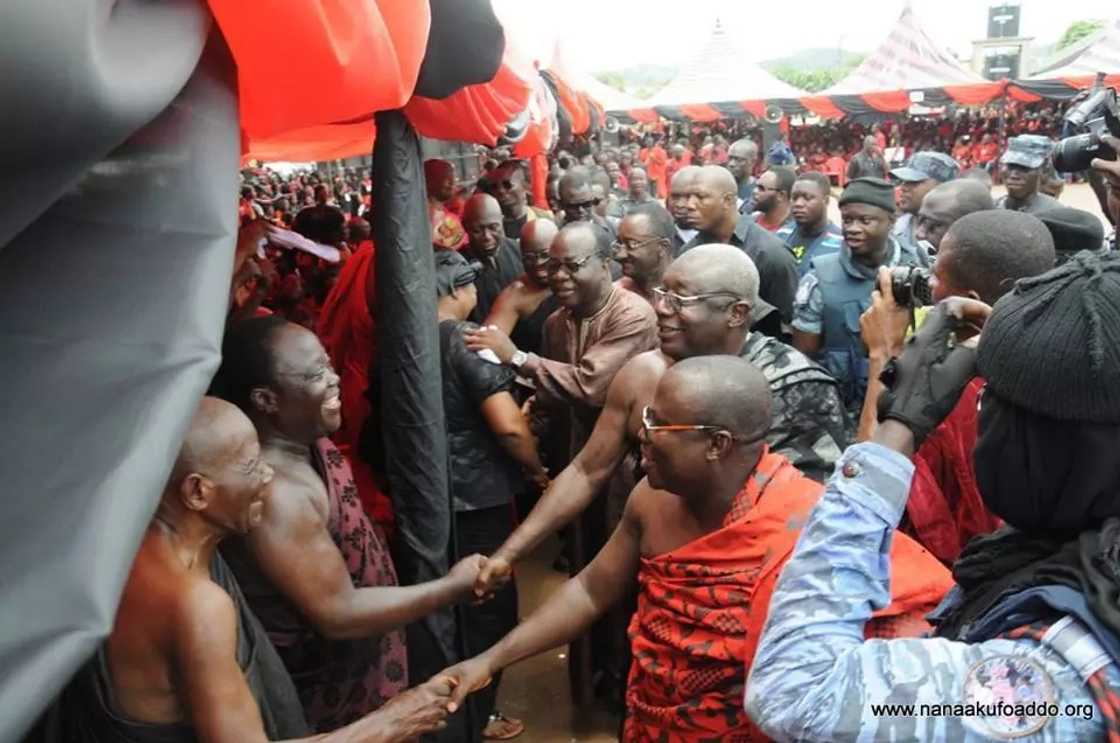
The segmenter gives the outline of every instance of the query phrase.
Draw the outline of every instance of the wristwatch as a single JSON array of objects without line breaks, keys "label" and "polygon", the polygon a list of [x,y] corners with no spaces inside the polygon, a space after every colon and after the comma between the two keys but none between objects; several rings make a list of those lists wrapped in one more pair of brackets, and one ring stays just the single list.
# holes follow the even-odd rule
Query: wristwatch
[{"label": "wristwatch", "polygon": [[517,369],[518,369],[528,361],[528,353],[521,350],[516,350],[512,355],[510,361],[510,365]]}]

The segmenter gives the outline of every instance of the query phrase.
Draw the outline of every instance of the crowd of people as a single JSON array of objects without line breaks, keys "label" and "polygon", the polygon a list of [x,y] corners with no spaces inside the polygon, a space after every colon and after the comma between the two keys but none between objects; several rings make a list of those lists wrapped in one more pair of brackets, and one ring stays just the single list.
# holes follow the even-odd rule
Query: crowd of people
[{"label": "crowd of people", "polygon": [[[630,742],[901,739],[948,741],[1029,736],[1057,740],[1120,740],[1120,473],[1114,463],[1120,427],[1120,263],[1098,217],[1044,194],[1058,110],[1009,111],[1015,136],[995,144],[992,111],[864,128],[848,122],[798,130],[766,153],[733,122],[677,142],[660,134],[579,155],[560,150],[538,190],[525,164],[489,150],[477,182],[460,183],[450,161],[424,163],[450,481],[446,576],[398,586],[393,509],[378,454],[376,246],[370,237],[371,173],[243,173],[241,220],[221,365],[193,420],[132,569],[109,640],[61,698],[69,719],[109,741],[365,740],[533,740],[532,721],[503,716],[496,703],[503,668],[568,642],[573,688],[621,705],[620,739]],[[571,577],[528,617],[518,618],[516,565],[558,533]],[[402,628],[453,605],[460,658],[447,669],[417,667]],[[1094,161],[1103,209],[1114,225],[1120,213],[1120,164]],[[330,257],[284,248],[271,237],[287,229],[334,251]],[[828,175],[824,154],[845,157],[840,182]],[[1007,194],[993,200],[990,174],[1001,177]]]}]

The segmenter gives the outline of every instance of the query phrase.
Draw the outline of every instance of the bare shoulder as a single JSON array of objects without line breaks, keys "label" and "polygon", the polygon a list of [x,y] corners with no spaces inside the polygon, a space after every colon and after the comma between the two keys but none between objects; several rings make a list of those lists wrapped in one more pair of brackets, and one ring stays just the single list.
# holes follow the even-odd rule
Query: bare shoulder
[{"label": "bare shoulder", "polygon": [[222,587],[203,576],[191,576],[184,582],[180,591],[170,607],[172,624],[170,630],[178,648],[192,650],[213,644],[221,648],[226,640],[236,637],[237,615],[233,599]]},{"label": "bare shoulder", "polygon": [[274,464],[274,476],[271,484],[270,495],[265,504],[262,521],[249,535],[264,531],[283,530],[308,527],[321,528],[325,526],[329,512],[329,506],[326,487],[314,469],[308,466],[305,471],[294,471],[288,466]]},{"label": "bare shoulder", "polygon": [[655,387],[668,368],[672,365],[672,361],[658,349],[638,353],[623,365],[612,382],[612,386],[626,391],[628,397],[637,397],[645,394],[649,387]]}]

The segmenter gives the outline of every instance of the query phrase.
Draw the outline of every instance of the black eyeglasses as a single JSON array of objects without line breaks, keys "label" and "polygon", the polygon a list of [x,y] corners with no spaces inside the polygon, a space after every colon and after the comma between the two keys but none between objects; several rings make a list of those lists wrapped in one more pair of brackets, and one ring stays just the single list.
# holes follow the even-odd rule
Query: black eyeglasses
[{"label": "black eyeglasses", "polygon": [[554,274],[559,272],[562,267],[569,276],[573,275],[578,272],[590,261],[595,257],[594,252],[581,259],[575,260],[567,260],[549,259],[546,263],[546,268],[549,274]]},{"label": "black eyeglasses", "polygon": [[602,202],[602,198],[594,198],[583,202],[574,202],[564,203],[563,207],[565,211],[590,210],[597,206]]},{"label": "black eyeglasses", "polygon": [[718,297],[729,297],[742,302],[743,298],[729,291],[721,291],[688,296],[683,296],[670,291],[662,287],[654,287],[653,291],[655,302],[664,301],[669,309],[675,313],[680,311],[683,307],[693,305],[706,299]]}]

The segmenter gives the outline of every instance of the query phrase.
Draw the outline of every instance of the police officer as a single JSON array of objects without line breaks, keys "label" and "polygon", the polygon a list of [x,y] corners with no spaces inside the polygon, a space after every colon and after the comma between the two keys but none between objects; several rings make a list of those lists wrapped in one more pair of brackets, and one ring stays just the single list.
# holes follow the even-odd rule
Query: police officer
[{"label": "police officer", "polygon": [[[992,308],[972,300],[952,299],[938,306],[894,365],[892,387],[879,402],[880,426],[871,441],[849,447],[804,528],[794,553],[778,581],[747,685],[746,710],[774,740],[898,740],[951,741],[997,740],[1112,741],[1120,734],[1120,609],[1120,471],[1115,466],[1115,450],[1120,444],[1120,349],[1114,325],[1100,320],[1120,304],[1120,257],[1082,252],[1048,273],[1021,281]],[[932,616],[936,637],[864,641],[864,624],[889,597],[890,567],[883,554],[905,509],[914,468],[908,457],[953,407],[963,387],[978,370],[987,383],[979,402],[979,438],[974,453],[977,485],[985,505],[1009,526],[971,541],[953,566],[956,586]],[[977,352],[958,342],[962,321],[984,325]]]},{"label": "police officer", "polygon": [[1038,191],[1045,167],[1049,161],[1053,145],[1049,138],[1039,135],[1021,135],[1009,139],[1008,148],[1000,159],[1003,170],[1003,181],[1008,193],[996,202],[997,208],[1010,209],[1034,214],[1060,206],[1060,201]]},{"label": "police officer", "polygon": [[801,280],[794,300],[793,346],[814,358],[840,382],[845,405],[856,420],[867,386],[868,360],[860,335],[859,317],[869,304],[879,266],[913,265],[915,259],[904,256],[898,241],[890,234],[895,221],[894,189],[886,180],[869,177],[852,180],[839,198],[844,243],[840,252],[815,258],[809,270]]},{"label": "police officer", "polygon": [[891,170],[891,175],[900,182],[898,205],[901,215],[894,226],[893,235],[898,240],[904,254],[911,260],[926,268],[931,265],[929,245],[923,245],[916,235],[918,215],[926,194],[938,185],[957,178],[960,169],[956,161],[946,154],[930,151],[916,152],[905,165]]}]

